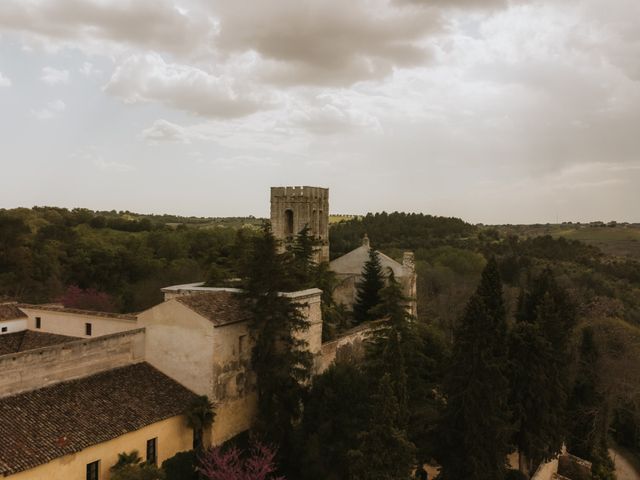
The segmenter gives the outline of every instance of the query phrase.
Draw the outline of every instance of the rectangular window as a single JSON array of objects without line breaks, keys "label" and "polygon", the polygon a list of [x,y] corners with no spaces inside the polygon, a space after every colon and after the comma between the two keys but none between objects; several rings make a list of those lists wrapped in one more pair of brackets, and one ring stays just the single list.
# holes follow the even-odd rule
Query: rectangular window
[{"label": "rectangular window", "polygon": [[2,333],[3,333],[8,331],[8,327],[2,327],[2,331],[1,329]]},{"label": "rectangular window", "polygon": [[85,335],[90,336],[92,335],[92,324],[90,323],[85,323]]},{"label": "rectangular window", "polygon": [[149,464],[157,465],[157,438],[147,440],[147,446],[146,459]]},{"label": "rectangular window", "polygon": [[91,463],[87,464],[86,469],[86,480],[99,480],[99,460]]},{"label": "rectangular window", "polygon": [[41,317],[35,317],[35,327],[36,329],[40,329],[41,327]]}]

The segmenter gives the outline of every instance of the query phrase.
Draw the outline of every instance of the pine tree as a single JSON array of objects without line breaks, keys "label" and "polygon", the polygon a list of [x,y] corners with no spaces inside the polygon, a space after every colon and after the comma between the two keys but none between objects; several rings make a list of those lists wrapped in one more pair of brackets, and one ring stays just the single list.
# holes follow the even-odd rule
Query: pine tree
[{"label": "pine tree", "polygon": [[370,248],[368,261],[364,264],[362,275],[362,280],[358,284],[356,288],[356,301],[353,309],[355,322],[358,324],[375,319],[376,317],[372,310],[381,302],[380,292],[384,285],[384,277],[378,253],[372,248]]},{"label": "pine tree", "polygon": [[506,470],[506,456],[509,450],[509,418],[507,405],[508,389],[504,335],[506,328],[505,310],[503,304],[501,283],[495,260],[491,258],[483,272],[479,287],[468,303],[464,316],[456,332],[451,365],[445,383],[447,405],[439,428],[442,441],[439,459],[442,466],[441,477],[446,480],[503,480]]},{"label": "pine tree", "polygon": [[298,335],[307,329],[308,325],[298,306],[280,293],[290,287],[290,280],[287,276],[285,256],[277,253],[277,242],[267,225],[261,235],[254,240],[247,276],[245,292],[247,307],[251,314],[251,332],[254,342],[252,353],[252,366],[257,378],[258,409],[255,429],[267,441],[278,446],[281,452],[291,452],[293,425],[299,420],[312,362],[311,354],[307,350],[307,342]]},{"label": "pine tree", "polygon": [[351,470],[349,478],[353,480],[408,480],[410,472],[414,462],[414,446],[407,438],[406,432],[401,426],[401,412],[394,392],[393,383],[389,374],[385,374],[381,379],[377,392],[372,398],[372,410],[368,427],[360,435],[358,448],[349,452],[351,460]]},{"label": "pine tree", "polygon": [[296,236],[288,252],[291,254],[289,267],[290,273],[293,277],[298,289],[310,288],[314,286],[317,265],[314,261],[314,251],[317,244],[316,240],[310,235],[310,228],[306,224],[301,231]]}]

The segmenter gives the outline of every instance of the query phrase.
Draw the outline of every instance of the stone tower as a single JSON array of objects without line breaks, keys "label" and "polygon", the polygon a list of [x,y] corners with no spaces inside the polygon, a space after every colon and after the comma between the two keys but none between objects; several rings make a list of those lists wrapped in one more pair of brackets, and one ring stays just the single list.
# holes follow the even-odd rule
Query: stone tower
[{"label": "stone tower", "polygon": [[271,187],[271,224],[273,232],[276,238],[283,241],[285,245],[293,240],[297,234],[307,225],[312,236],[318,240],[319,244],[317,261],[329,261],[329,189],[317,187],[303,186],[305,187]]}]

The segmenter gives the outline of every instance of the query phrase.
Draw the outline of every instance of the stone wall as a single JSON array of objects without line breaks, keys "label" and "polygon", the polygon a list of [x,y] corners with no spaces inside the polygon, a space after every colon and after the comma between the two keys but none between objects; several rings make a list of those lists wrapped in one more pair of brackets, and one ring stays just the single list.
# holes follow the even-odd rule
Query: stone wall
[{"label": "stone wall", "polygon": [[144,328],[90,339],[84,339],[28,351],[0,356],[0,397],[40,388],[60,382],[95,374],[99,372],[144,361],[145,351]]},{"label": "stone wall", "polygon": [[345,332],[337,338],[331,341],[322,344],[322,348],[320,365],[318,369],[318,373],[322,373],[335,361],[347,361],[361,359],[364,355],[364,342],[368,334],[375,328],[379,321],[365,323]]}]

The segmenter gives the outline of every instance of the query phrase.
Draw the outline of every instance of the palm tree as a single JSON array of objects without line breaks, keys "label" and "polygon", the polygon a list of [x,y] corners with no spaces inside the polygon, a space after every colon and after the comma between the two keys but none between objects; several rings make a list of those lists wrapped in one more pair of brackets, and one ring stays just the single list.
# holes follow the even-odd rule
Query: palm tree
[{"label": "palm tree", "polygon": [[203,432],[212,425],[215,417],[214,407],[212,403],[205,394],[194,398],[185,411],[184,414],[186,418],[188,426],[193,429],[193,448],[199,453],[203,451]]}]

